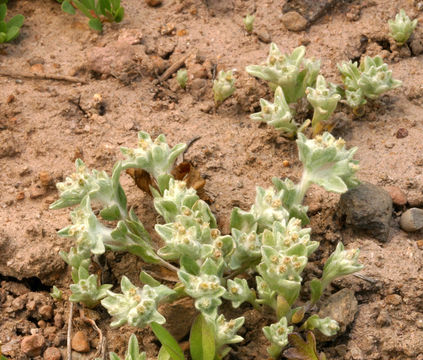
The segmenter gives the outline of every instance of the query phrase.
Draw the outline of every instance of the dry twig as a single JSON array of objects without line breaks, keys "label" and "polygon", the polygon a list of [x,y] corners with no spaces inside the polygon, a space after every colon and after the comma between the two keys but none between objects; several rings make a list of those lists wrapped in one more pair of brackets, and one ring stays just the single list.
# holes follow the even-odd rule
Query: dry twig
[{"label": "dry twig", "polygon": [[41,74],[21,73],[17,73],[1,71],[0,76],[13,78],[15,79],[24,78],[36,80],[47,80],[62,81],[74,83],[79,83],[84,84],[87,82],[84,80],[80,79],[76,77],[62,75],[48,74]]},{"label": "dry twig", "polygon": [[72,328],[73,309],[74,303],[72,302],[70,302],[69,316],[68,320],[67,339],[67,360],[72,360],[72,348],[71,344]]},{"label": "dry twig", "polygon": [[105,339],[102,332],[94,320],[85,316],[84,308],[79,310],[81,320],[85,322],[90,324],[95,330],[98,333],[99,337],[99,345],[97,350],[96,357],[99,356],[102,360],[106,360],[106,344]]}]

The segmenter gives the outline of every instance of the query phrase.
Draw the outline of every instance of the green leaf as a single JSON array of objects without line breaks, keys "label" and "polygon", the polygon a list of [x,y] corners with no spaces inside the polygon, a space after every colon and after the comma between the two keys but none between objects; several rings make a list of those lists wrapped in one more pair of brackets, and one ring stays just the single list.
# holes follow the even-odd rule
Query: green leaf
[{"label": "green leaf", "polygon": [[305,342],[299,333],[293,333],[288,335],[289,342],[292,347],[285,351],[284,351],[283,355],[290,360],[325,360],[326,358],[324,354],[319,355],[316,348],[316,341],[313,332],[309,331],[306,335],[306,340]]},{"label": "green leaf", "polygon": [[4,43],[6,40],[6,34],[2,32],[0,32],[0,43]]},{"label": "green leaf", "polygon": [[104,220],[111,221],[118,220],[121,218],[120,213],[119,207],[116,204],[105,208],[100,211],[100,215]]},{"label": "green leaf", "polygon": [[313,304],[317,303],[321,296],[323,291],[321,281],[317,279],[313,279],[310,283],[311,296],[311,300]]},{"label": "green leaf", "polygon": [[4,4],[0,4],[0,21],[3,21],[5,19],[7,12],[7,6]]},{"label": "green leaf", "polygon": [[64,12],[69,14],[74,15],[76,12],[75,8],[71,5],[69,1],[65,0],[66,1],[63,1],[61,8]]},{"label": "green leaf", "polygon": [[139,278],[142,283],[148,285],[152,287],[156,287],[158,286],[162,284],[147,273],[143,271],[140,272]]},{"label": "green leaf", "polygon": [[0,33],[2,33],[6,34],[7,30],[7,25],[4,21],[0,21]]},{"label": "green leaf", "polygon": [[9,42],[17,38],[19,34],[20,30],[18,27],[14,26],[8,28],[6,35],[6,42]]},{"label": "green leaf", "polygon": [[117,23],[121,22],[123,20],[124,16],[124,9],[125,8],[121,7],[114,13],[114,21]]},{"label": "green leaf", "polygon": [[180,259],[180,263],[181,267],[182,268],[189,273],[193,275],[198,275],[200,271],[199,265],[197,264],[195,260],[188,256],[183,255]]},{"label": "green leaf", "polygon": [[199,314],[195,320],[191,328],[189,343],[190,341],[190,350],[191,356],[193,360],[214,360],[216,351],[215,346],[215,342],[214,331],[210,324],[204,319],[203,315]]},{"label": "green leaf", "polygon": [[92,28],[94,30],[101,32],[103,28],[102,24],[100,20],[96,18],[92,19],[90,19],[89,24],[90,28]]},{"label": "green leaf", "polygon": [[183,352],[178,343],[172,335],[162,326],[154,322],[150,324],[150,325],[154,333],[168,353],[173,360],[185,360]]},{"label": "green leaf", "polygon": [[157,359],[158,360],[170,360],[171,358],[170,354],[169,354],[164,346],[163,345],[160,349]]},{"label": "green leaf", "polygon": [[19,28],[23,25],[25,18],[23,15],[19,14],[15,16],[7,23],[8,28],[9,27],[15,26]]}]

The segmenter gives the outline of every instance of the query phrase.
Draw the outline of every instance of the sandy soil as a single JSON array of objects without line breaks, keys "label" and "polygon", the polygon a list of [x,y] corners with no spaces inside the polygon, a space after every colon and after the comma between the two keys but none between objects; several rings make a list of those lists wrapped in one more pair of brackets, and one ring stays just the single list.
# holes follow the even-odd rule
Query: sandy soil
[{"label": "sandy soil", "polygon": [[[321,59],[323,75],[331,81],[341,83],[336,64],[351,59],[381,54],[403,86],[367,107],[364,117],[356,118],[347,107],[338,107],[336,135],[344,137],[349,146],[359,146],[357,157],[360,161],[360,179],[381,186],[396,186],[406,194],[409,206],[423,207],[422,55],[414,56],[407,50],[399,50],[389,43],[387,22],[401,7],[423,24],[422,2],[403,0],[341,1],[305,30],[297,33],[288,31],[281,22],[283,1],[226,0],[164,0],[160,7],[153,8],[139,0],[122,0],[127,15],[122,23],[105,26],[103,36],[91,31],[82,16],[68,16],[55,1],[9,0],[9,14],[23,13],[26,19],[20,38],[12,44],[0,45],[0,70],[13,76],[0,76],[0,281],[0,342],[6,355],[13,359],[28,359],[20,350],[20,339],[32,333],[42,333],[48,344],[65,350],[68,302],[52,301],[48,294],[53,283],[66,292],[71,281],[69,272],[57,251],[71,247],[69,240],[58,237],[55,232],[69,223],[69,210],[49,211],[47,206],[58,197],[54,184],[73,171],[73,161],[80,156],[89,167],[110,171],[119,154],[120,145],[135,146],[137,131],[144,130],[155,136],[164,133],[171,145],[200,137],[188,151],[187,157],[207,180],[206,190],[224,233],[228,232],[230,210],[235,206],[248,209],[255,198],[255,186],[269,186],[272,176],[298,178],[302,174],[295,143],[281,137],[275,129],[251,122],[248,115],[257,109],[259,97],[272,98],[265,85],[244,72],[245,65],[260,63],[266,58],[271,39],[286,53],[302,43],[307,46],[307,56]],[[358,313],[344,335],[321,346],[330,359],[423,359],[423,248],[418,248],[423,233],[408,234],[399,229],[398,218],[405,207],[395,207],[390,238],[385,244],[342,227],[337,214],[338,195],[328,195],[317,188],[308,193],[307,202],[312,208],[313,237],[321,242],[321,254],[328,254],[338,241],[361,248],[362,274],[373,281],[351,277],[335,283],[332,291],[350,287],[357,293]],[[256,325],[267,322],[246,308],[245,342],[234,347],[229,359],[266,359],[266,340]],[[214,113],[211,89],[213,76],[218,69],[236,69],[237,92]],[[148,230],[152,231],[156,218],[150,199],[126,175],[121,179],[129,198]],[[108,326],[110,320],[104,310],[89,312],[105,333],[109,350],[122,354],[132,328],[127,327],[112,332]],[[135,282],[143,264],[128,254],[109,254],[110,276],[115,285],[122,274],[126,274]],[[186,92],[179,88],[174,77],[159,82],[159,75],[184,56],[190,77]],[[75,312],[74,329],[86,331],[93,351],[86,355],[76,354],[75,359],[94,359],[97,333]],[[159,344],[148,330],[137,330],[140,340],[150,359],[156,356]],[[85,80],[80,83],[32,78],[17,78],[16,74],[73,76]],[[254,13],[256,34],[247,35],[241,19],[248,13]],[[104,108],[98,108],[93,99],[94,93],[103,95]],[[43,305],[52,306],[52,314],[39,312]],[[407,137],[397,136],[399,129],[408,131]],[[419,29],[414,36],[418,39],[423,32]],[[179,304],[184,310],[192,305]],[[181,313],[169,311],[171,317]]]}]

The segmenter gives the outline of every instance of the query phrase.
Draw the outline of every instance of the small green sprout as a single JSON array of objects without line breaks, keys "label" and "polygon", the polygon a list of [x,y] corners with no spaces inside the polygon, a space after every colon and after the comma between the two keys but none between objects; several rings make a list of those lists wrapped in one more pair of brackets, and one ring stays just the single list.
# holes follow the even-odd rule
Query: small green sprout
[{"label": "small green sprout", "polygon": [[177,81],[181,88],[185,89],[188,79],[188,73],[186,69],[179,69],[176,76]]},{"label": "small green sprout", "polygon": [[263,65],[251,65],[246,67],[246,71],[251,75],[262,79],[269,82],[269,85],[273,91],[279,86],[282,88],[287,104],[294,103],[305,95],[306,88],[314,86],[318,74],[320,70],[320,61],[313,61],[308,59],[304,59],[305,51],[305,47],[301,46],[297,48],[289,55],[283,55],[275,43],[271,43],[270,48],[269,55],[266,61]]},{"label": "small green sprout", "polygon": [[248,33],[252,33],[253,29],[254,19],[255,21],[255,16],[251,15],[248,14],[243,20],[245,27],[245,28]]},{"label": "small green sprout", "polygon": [[20,28],[21,28],[25,20],[24,16],[20,14],[16,15],[11,19],[7,23],[5,20],[7,12],[7,8],[6,3],[1,3],[0,6],[0,43],[3,43],[12,41],[18,37],[20,32]]},{"label": "small green sprout", "polygon": [[315,88],[308,87],[306,91],[307,95],[307,99],[314,109],[314,112],[312,122],[313,134],[314,136],[320,133],[326,128],[329,132],[331,129],[326,123],[336,108],[338,102],[341,98],[341,95],[337,94],[333,85],[328,88],[325,80],[322,75],[318,75]]},{"label": "small green sprout", "polygon": [[278,322],[269,326],[264,327],[263,330],[265,337],[271,342],[271,346],[267,349],[269,354],[271,355],[273,359],[277,359],[285,346],[288,344],[288,336],[293,330],[293,326],[288,326],[288,322],[286,317],[282,317]]},{"label": "small green sprout", "polygon": [[57,300],[61,300],[62,298],[62,291],[59,289],[54,285],[53,286],[51,293],[50,292],[51,297]]},{"label": "small green sprout", "polygon": [[109,284],[98,286],[98,279],[97,275],[92,274],[90,275],[87,269],[81,266],[78,271],[78,281],[74,284],[70,285],[70,287],[72,294],[69,298],[70,301],[75,302],[79,302],[83,303],[86,307],[92,308],[99,304],[100,300],[101,300],[107,296],[107,291],[113,286]]},{"label": "small green sprout", "polygon": [[321,319],[318,315],[314,314],[314,315],[310,316],[303,325],[302,327],[303,329],[312,330],[317,329],[324,335],[330,337],[336,335],[340,328],[337,322],[337,321],[334,320],[328,317]]},{"label": "small green sprout", "polygon": [[261,112],[255,113],[251,115],[250,114],[250,118],[255,121],[265,122],[269,125],[274,126],[276,130],[283,132],[287,137],[292,138],[296,135],[299,125],[294,121],[293,115],[289,106],[285,98],[282,88],[278,86],[275,92],[273,104],[265,99],[260,99]]},{"label": "small green sprout", "polygon": [[233,70],[229,70],[225,72],[224,70],[219,71],[216,81],[214,79],[213,88],[214,98],[216,106],[218,106],[223,103],[226,99],[232,95],[236,89],[235,84],[235,79],[233,76]]},{"label": "small green sprout", "polygon": [[388,69],[388,65],[384,63],[381,57],[377,56],[373,58],[367,56],[361,63],[359,67],[357,62],[350,62],[338,65],[346,90],[346,98],[348,105],[355,109],[365,104],[367,98],[374,100],[379,97],[383,93],[401,86],[402,82],[392,78],[392,71]]},{"label": "small green sprout", "polygon": [[56,0],[63,5],[61,5],[63,11],[69,14],[73,15],[76,13],[76,9],[79,9],[83,14],[89,18],[89,25],[92,29],[100,32],[102,31],[104,22],[121,22],[124,16],[124,9],[120,5],[120,0]]},{"label": "small green sprout", "polygon": [[[144,352],[140,353],[139,348],[139,344],[135,334],[132,334],[129,339],[128,346],[125,356],[124,360],[146,360],[146,353]],[[120,360],[120,358],[116,353],[112,352],[109,353],[110,359],[111,360]]]},{"label": "small green sprout", "polygon": [[400,46],[407,42],[412,33],[417,26],[418,20],[414,19],[412,22],[403,9],[402,8],[399,13],[396,15],[395,20],[389,20],[388,22],[390,31],[390,35]]}]

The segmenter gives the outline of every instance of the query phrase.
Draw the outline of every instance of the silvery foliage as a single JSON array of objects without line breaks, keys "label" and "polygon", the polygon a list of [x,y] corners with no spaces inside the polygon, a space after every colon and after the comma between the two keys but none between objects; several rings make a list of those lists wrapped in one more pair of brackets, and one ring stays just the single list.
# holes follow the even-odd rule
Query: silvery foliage
[{"label": "silvery foliage", "polygon": [[416,18],[412,22],[403,9],[401,9],[399,13],[395,16],[395,20],[389,20],[388,23],[390,31],[390,34],[395,41],[400,45],[402,45],[407,42],[417,25],[418,21]]},{"label": "silvery foliage", "polygon": [[392,78],[392,71],[388,69],[388,65],[384,63],[381,57],[377,56],[373,58],[366,56],[359,66],[358,66],[357,62],[348,61],[350,62],[338,65],[345,87],[345,94],[348,105],[355,109],[367,103],[366,98],[374,100],[379,97],[383,93],[401,86],[402,82]]},{"label": "silvery foliage", "polygon": [[[73,224],[61,231],[62,235],[75,238],[77,246],[61,256],[73,267],[72,274],[75,282],[74,295],[86,300],[87,292],[94,303],[100,301],[113,318],[112,326],[130,325],[142,327],[153,322],[161,324],[166,320],[157,310],[158,305],[182,295],[190,295],[195,301],[195,306],[214,329],[217,349],[220,356],[228,351],[227,344],[237,343],[243,339],[236,333],[245,320],[241,317],[227,321],[218,311],[223,298],[230,300],[235,308],[246,301],[255,307],[268,306],[277,314],[277,323],[264,328],[265,335],[272,343],[269,349],[270,356],[277,356],[286,344],[286,335],[292,331],[291,319],[298,309],[293,308],[298,297],[302,282],[302,273],[310,256],[319,245],[310,239],[310,229],[302,227],[308,222],[307,209],[302,203],[305,193],[311,184],[317,184],[329,191],[341,193],[358,184],[355,174],[358,168],[353,156],[356,149],[347,150],[342,139],[336,140],[329,132],[311,141],[300,133],[297,141],[300,158],[305,168],[300,183],[296,184],[290,180],[273,179],[274,186],[267,189],[258,187],[255,203],[249,211],[234,208],[231,217],[231,235],[222,235],[217,228],[217,222],[207,203],[200,199],[194,190],[187,187],[185,182],[175,180],[170,173],[176,158],[186,147],[182,143],[170,149],[162,135],[153,141],[148,134],[140,132],[140,149],[123,149],[127,158],[114,167],[120,171],[131,167],[140,168],[148,172],[156,182],[151,188],[156,210],[165,219],[165,224],[157,224],[155,230],[165,243],[158,251],[154,250],[149,236],[133,211],[119,211],[116,228],[111,229],[100,221],[91,209],[91,194],[96,200],[103,199],[101,192],[97,196],[87,184],[91,183],[94,189],[98,189],[97,181],[86,181],[78,192],[81,203],[72,214]],[[173,268],[166,260],[179,261],[178,277],[180,281],[174,291],[150,278],[142,288],[135,287],[125,276],[121,281],[121,295],[108,290],[109,285],[94,286],[95,275],[88,275],[91,254],[101,255],[106,249],[133,252],[147,262],[156,263]],[[357,250],[345,250],[340,243],[325,265],[322,278],[311,282],[312,304],[319,299],[325,287],[334,279],[361,269]],[[256,278],[257,290],[251,289],[247,281],[241,278],[227,279],[242,272],[259,273]],[[308,327],[335,330],[335,323],[311,318]],[[113,201],[118,200],[118,209],[126,209],[126,198],[123,192],[119,196],[114,193],[107,195]],[[119,176],[113,173],[115,191],[120,191]],[[81,287],[80,279],[92,286]],[[83,169],[84,176],[91,176],[89,172]]]},{"label": "silvery foliage", "polygon": [[233,75],[233,70],[229,70],[225,72],[226,71],[220,70],[216,78],[213,83],[213,88],[214,98],[216,105],[220,105],[225,100],[233,94],[236,89],[235,84],[235,79]]},{"label": "silvery foliage", "polygon": [[314,61],[304,58],[305,52],[305,46],[296,47],[290,55],[283,55],[275,43],[271,43],[268,57],[266,61],[263,65],[251,65],[246,67],[246,71],[251,75],[269,82],[269,86],[275,91],[277,87],[281,87],[285,98],[288,104],[295,102],[304,96],[307,87],[314,86],[317,76],[320,70],[320,61]]}]

